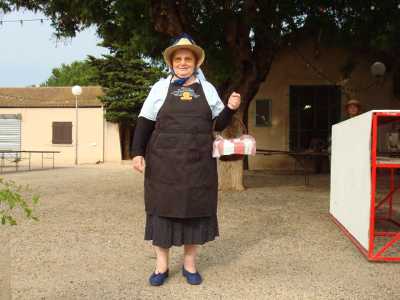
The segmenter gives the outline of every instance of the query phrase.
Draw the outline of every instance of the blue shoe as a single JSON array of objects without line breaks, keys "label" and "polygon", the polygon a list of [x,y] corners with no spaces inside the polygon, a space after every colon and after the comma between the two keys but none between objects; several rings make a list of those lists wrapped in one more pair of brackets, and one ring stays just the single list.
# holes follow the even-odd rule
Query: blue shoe
[{"label": "blue shoe", "polygon": [[154,271],[153,274],[150,276],[149,281],[150,285],[155,286],[159,286],[163,285],[169,274],[168,273],[169,271],[168,268],[166,272],[157,274]]},{"label": "blue shoe", "polygon": [[202,278],[199,272],[193,273],[188,272],[183,266],[182,269],[182,274],[185,278],[186,277],[187,282],[192,285],[198,285],[202,283]]}]

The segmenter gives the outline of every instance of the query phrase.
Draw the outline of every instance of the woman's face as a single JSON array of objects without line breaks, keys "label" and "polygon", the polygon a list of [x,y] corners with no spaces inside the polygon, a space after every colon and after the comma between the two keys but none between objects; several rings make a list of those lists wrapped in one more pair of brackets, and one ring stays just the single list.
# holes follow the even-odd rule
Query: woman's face
[{"label": "woman's face", "polygon": [[194,71],[196,60],[194,55],[191,50],[185,49],[180,49],[175,52],[174,53],[172,59],[172,66],[175,73],[178,77],[188,77],[192,75]]}]

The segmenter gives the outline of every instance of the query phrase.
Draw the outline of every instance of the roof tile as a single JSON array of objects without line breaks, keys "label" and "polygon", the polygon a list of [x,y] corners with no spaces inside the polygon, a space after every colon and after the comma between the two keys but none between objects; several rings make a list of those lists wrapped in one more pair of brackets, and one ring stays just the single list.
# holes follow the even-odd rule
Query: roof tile
[{"label": "roof tile", "polygon": [[[0,88],[0,107],[71,107],[75,107],[75,96],[72,96],[71,87],[29,87],[25,88]],[[87,86],[82,88],[82,95],[78,96],[78,105],[82,107],[99,107],[103,105],[98,97],[103,95],[102,88],[99,86]]]}]

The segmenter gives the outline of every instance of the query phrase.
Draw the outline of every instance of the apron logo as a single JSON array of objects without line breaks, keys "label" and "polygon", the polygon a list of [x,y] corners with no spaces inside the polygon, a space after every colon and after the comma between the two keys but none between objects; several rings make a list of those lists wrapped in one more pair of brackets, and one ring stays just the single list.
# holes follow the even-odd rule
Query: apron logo
[{"label": "apron logo", "polygon": [[186,87],[182,87],[177,90],[172,92],[173,95],[179,97],[183,101],[191,101],[193,97],[196,98],[197,98],[201,95],[196,94],[194,90],[191,88]]}]

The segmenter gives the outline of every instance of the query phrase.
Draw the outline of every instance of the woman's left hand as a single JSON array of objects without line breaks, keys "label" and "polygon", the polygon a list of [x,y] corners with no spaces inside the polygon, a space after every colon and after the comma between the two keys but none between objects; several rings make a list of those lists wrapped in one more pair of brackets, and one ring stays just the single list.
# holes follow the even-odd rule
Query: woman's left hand
[{"label": "woman's left hand", "polygon": [[239,93],[234,92],[230,95],[227,106],[232,110],[235,110],[239,108],[241,101],[241,97]]}]

